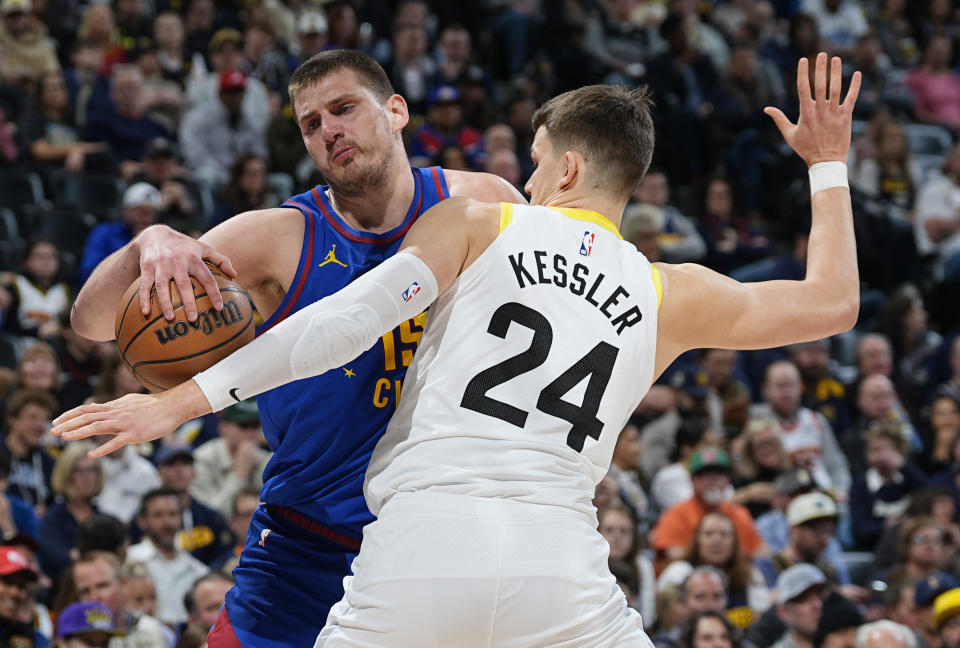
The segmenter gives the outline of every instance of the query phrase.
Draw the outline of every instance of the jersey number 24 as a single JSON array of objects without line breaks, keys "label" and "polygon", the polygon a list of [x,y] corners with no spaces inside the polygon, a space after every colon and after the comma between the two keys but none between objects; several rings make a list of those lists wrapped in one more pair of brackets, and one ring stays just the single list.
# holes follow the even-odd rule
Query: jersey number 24
[{"label": "jersey number 24", "polygon": [[[539,312],[519,303],[509,301],[494,312],[487,332],[504,340],[512,322],[533,330],[534,335],[528,349],[480,372],[469,381],[461,402],[461,407],[502,420],[520,428],[524,427],[529,412],[487,396],[489,390],[541,365],[546,361],[553,341],[553,330],[548,320]],[[610,379],[619,348],[605,342],[599,342],[596,346],[544,388],[539,395],[536,409],[569,422],[573,425],[567,436],[567,445],[581,453],[587,436],[598,440],[604,425],[597,417],[602,397]],[[560,398],[588,376],[589,380],[582,403],[578,406]]]}]

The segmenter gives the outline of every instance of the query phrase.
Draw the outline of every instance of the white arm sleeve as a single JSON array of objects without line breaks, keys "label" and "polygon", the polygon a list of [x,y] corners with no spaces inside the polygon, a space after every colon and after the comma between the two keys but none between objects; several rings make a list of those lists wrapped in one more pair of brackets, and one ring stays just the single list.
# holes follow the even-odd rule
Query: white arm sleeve
[{"label": "white arm sleeve", "polygon": [[382,335],[425,310],[438,297],[438,284],[432,271],[420,258],[410,253],[399,253],[337,292],[297,312],[194,378],[215,412],[236,402],[293,381],[318,375],[345,364],[373,346]]}]

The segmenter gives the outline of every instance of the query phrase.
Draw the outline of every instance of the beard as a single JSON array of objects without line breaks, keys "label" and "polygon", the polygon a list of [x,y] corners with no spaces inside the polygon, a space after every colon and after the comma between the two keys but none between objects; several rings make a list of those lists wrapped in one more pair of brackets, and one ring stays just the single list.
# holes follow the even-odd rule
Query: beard
[{"label": "beard", "polygon": [[375,159],[370,163],[365,165],[352,161],[345,166],[343,176],[339,178],[325,178],[334,193],[347,198],[358,198],[384,185],[388,177],[391,160],[387,155]]}]

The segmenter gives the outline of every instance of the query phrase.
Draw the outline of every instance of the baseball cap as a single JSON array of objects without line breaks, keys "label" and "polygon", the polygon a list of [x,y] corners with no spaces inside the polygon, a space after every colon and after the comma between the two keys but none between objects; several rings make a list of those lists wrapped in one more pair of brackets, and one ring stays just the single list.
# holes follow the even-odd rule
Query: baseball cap
[{"label": "baseball cap", "polygon": [[835,501],[827,495],[817,492],[802,494],[793,499],[788,506],[786,515],[788,523],[791,527],[796,526],[815,520],[823,518],[838,518],[838,511]]},{"label": "baseball cap", "polygon": [[220,92],[229,91],[245,90],[247,83],[247,77],[241,70],[229,70],[221,73],[219,80],[219,88]]},{"label": "baseball cap", "polygon": [[936,627],[939,630],[943,623],[960,613],[960,588],[953,588],[937,596],[934,602],[934,608]]},{"label": "baseball cap", "polygon": [[7,14],[20,12],[23,13],[28,13],[32,11],[32,4],[31,0],[3,0],[0,4],[0,13]]},{"label": "baseball cap", "polygon": [[117,636],[125,634],[122,630],[118,629],[111,610],[101,603],[90,601],[86,602],[77,602],[69,605],[63,609],[57,619],[57,637],[69,637],[84,633],[101,632]]},{"label": "baseball cap", "polygon": [[209,45],[209,51],[212,53],[219,51],[224,45],[231,44],[237,47],[241,47],[243,42],[243,36],[238,30],[231,28],[221,28],[215,32],[211,38]]},{"label": "baseball cap", "polygon": [[193,460],[192,450],[190,446],[168,444],[164,444],[159,448],[154,456],[155,463],[159,466],[164,465],[180,457],[188,457]]},{"label": "baseball cap", "polygon": [[145,182],[140,182],[132,185],[125,192],[122,199],[122,205],[124,208],[133,207],[144,205],[149,205],[155,208],[159,208],[161,204],[161,195],[159,190],[150,184]]},{"label": "baseball cap", "polygon": [[775,493],[791,496],[815,488],[815,483],[809,471],[805,469],[792,469],[778,475],[774,482]]},{"label": "baseball cap", "polygon": [[323,14],[316,12],[305,12],[300,17],[297,23],[297,34],[302,35],[318,33],[328,33],[328,24]]},{"label": "baseball cap", "polygon": [[713,447],[705,447],[695,452],[691,460],[689,469],[691,475],[695,475],[704,470],[714,468],[719,468],[729,471],[731,468],[731,464],[728,454],[721,449]]},{"label": "baseball cap", "polygon": [[914,596],[914,602],[917,607],[924,607],[933,605],[936,598],[943,593],[950,590],[960,588],[960,581],[950,574],[942,571],[937,571],[917,583]]},{"label": "baseball cap", "polygon": [[821,646],[828,635],[832,633],[849,628],[857,628],[866,621],[858,608],[853,602],[840,595],[831,595],[827,604],[825,604],[814,636],[814,646]]},{"label": "baseball cap", "polygon": [[705,398],[708,394],[709,376],[703,369],[696,365],[692,364],[685,364],[680,366],[672,372],[669,382],[674,389],[685,391],[688,395],[694,398]]},{"label": "baseball cap", "polygon": [[250,398],[233,405],[225,409],[222,414],[222,417],[225,421],[238,424],[259,423],[260,419],[257,403],[255,398]]},{"label": "baseball cap", "polygon": [[20,549],[10,546],[0,546],[0,576],[6,576],[21,572],[29,572],[35,579],[38,575],[31,565],[29,559]]},{"label": "baseball cap", "polygon": [[429,107],[439,104],[450,103],[458,103],[461,98],[459,90],[455,86],[448,84],[442,84],[433,88],[428,95],[427,103]]},{"label": "baseball cap", "polygon": [[144,157],[152,159],[167,157],[176,157],[176,150],[174,145],[167,137],[155,137],[148,142],[144,153]]},{"label": "baseball cap", "polygon": [[814,565],[807,563],[800,563],[787,569],[780,574],[776,582],[777,596],[777,604],[784,604],[797,598],[813,587],[826,585],[826,579],[822,571]]}]

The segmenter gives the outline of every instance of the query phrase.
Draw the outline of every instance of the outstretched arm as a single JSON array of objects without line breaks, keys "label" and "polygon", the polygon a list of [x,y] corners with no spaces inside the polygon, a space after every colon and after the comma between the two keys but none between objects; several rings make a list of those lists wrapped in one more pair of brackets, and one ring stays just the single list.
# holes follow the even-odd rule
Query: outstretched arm
[{"label": "outstretched arm", "polygon": [[56,420],[53,433],[70,441],[110,433],[115,437],[89,454],[100,457],[126,445],[162,437],[185,421],[290,382],[318,375],[345,363],[373,346],[383,334],[423,311],[443,291],[449,287],[467,264],[479,255],[479,241],[495,230],[499,208],[461,199],[450,199],[426,212],[409,231],[400,252],[343,289],[297,312],[214,366],[169,391],[155,395],[131,394],[110,403],[85,405],[65,413]]},{"label": "outstretched arm", "polygon": [[860,73],[855,73],[845,101],[840,103],[841,60],[833,58],[830,73],[830,93],[827,97],[827,55],[822,53],[817,57],[813,97],[810,90],[807,58],[798,63],[798,94],[800,98],[800,117],[794,125],[778,109],[768,108],[764,111],[773,118],[787,143],[812,167],[811,176],[827,172],[829,188],[812,187],[812,225],[809,237],[806,278],[801,281],[774,281],[742,284],[701,266],[658,264],[663,280],[663,297],[660,315],[656,365],[658,375],[682,352],[695,348],[760,349],[823,338],[850,329],[856,321],[859,305],[859,281],[850,197],[843,165],[849,148],[852,111],[860,86]]}]

